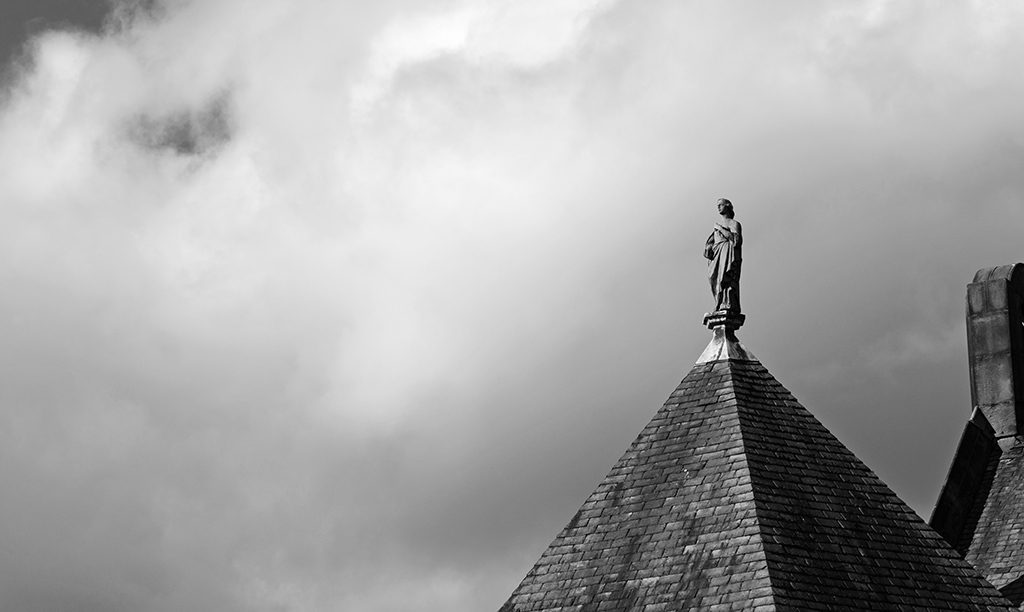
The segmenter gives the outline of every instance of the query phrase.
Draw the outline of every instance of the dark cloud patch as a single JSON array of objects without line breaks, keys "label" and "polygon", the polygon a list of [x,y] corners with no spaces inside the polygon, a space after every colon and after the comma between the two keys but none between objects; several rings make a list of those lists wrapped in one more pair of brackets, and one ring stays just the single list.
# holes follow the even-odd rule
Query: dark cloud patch
[{"label": "dark cloud patch", "polygon": [[102,31],[105,21],[113,6],[111,0],[4,0],[0,5],[0,65],[6,67],[14,57],[18,56],[25,43],[36,34],[51,29],[78,29],[96,33]]},{"label": "dark cloud patch", "polygon": [[196,156],[214,152],[229,141],[232,135],[232,125],[230,113],[230,95],[221,94],[199,109],[187,109],[161,114],[145,114],[137,116],[129,125],[129,138],[138,145],[155,150],[167,150],[185,156]]}]

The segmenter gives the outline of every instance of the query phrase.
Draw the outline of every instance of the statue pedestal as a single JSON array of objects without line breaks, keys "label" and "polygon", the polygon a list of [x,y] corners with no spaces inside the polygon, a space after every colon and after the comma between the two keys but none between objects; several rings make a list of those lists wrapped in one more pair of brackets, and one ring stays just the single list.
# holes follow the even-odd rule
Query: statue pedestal
[{"label": "statue pedestal", "polygon": [[730,331],[734,331],[740,328],[745,321],[745,315],[741,313],[728,311],[723,310],[705,314],[703,321],[705,326],[713,330],[717,328],[724,328]]},{"label": "statue pedestal", "polygon": [[712,339],[696,363],[700,364],[723,360],[756,361],[755,357],[743,346],[735,336],[735,332],[745,321],[745,315],[740,313],[724,311],[717,311],[713,313],[704,314],[704,323],[712,332]]}]

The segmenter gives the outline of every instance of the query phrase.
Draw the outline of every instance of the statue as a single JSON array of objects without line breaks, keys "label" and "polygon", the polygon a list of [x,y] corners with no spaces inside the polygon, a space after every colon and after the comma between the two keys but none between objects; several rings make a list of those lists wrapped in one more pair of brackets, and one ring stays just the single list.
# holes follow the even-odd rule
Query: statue
[{"label": "statue", "polygon": [[704,255],[708,260],[708,274],[712,293],[716,300],[716,312],[740,314],[739,283],[742,259],[742,225],[734,219],[734,212],[732,204],[728,199],[720,198],[717,202],[718,211],[721,215],[721,221],[716,224],[706,243]]},{"label": "statue", "polygon": [[734,208],[729,200],[722,198],[716,202],[721,219],[714,227],[706,242],[704,255],[708,262],[708,275],[712,292],[716,302],[715,310],[704,315],[704,325],[712,331],[712,340],[698,360],[698,364],[724,360],[756,360],[734,335],[747,319],[740,309],[739,283],[742,260],[742,226],[734,218]]}]

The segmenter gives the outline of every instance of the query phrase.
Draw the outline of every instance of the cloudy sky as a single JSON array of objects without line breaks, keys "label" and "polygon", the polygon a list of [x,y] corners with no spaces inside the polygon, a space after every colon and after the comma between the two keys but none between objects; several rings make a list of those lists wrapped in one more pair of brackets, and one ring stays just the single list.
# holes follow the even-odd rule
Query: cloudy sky
[{"label": "cloudy sky", "polygon": [[923,516],[928,516],[970,406],[963,320],[963,290],[977,268],[1024,260],[1019,241],[1024,223],[1024,7],[1016,1],[704,2],[629,0],[3,0],[0,10],[0,283],[0,609],[32,612],[229,611],[478,612],[496,609],[697,358],[709,338],[700,318],[712,305],[701,253],[720,195],[731,198],[746,232],[743,341],[797,397]]}]

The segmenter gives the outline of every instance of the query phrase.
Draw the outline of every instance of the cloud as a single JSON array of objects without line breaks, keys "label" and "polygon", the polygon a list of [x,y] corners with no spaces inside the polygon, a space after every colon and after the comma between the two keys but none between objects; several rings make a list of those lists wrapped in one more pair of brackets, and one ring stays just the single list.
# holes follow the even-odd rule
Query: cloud
[{"label": "cloud", "polygon": [[0,302],[0,483],[8,493],[0,534],[9,545],[0,560],[0,607],[29,610],[465,610],[494,609],[699,353],[706,338],[697,321],[709,302],[699,254],[718,196],[731,197],[747,232],[744,341],[804,402],[914,504],[925,508],[952,449],[931,442],[954,434],[968,413],[956,379],[962,286],[977,267],[1013,261],[1023,188],[1017,167],[1024,138],[1015,120],[1024,83],[1014,66],[1020,10],[1008,2],[935,8],[917,3],[699,5],[652,1],[356,3],[182,1],[119,6],[102,35],[49,31],[34,38],[30,62],[9,83],[0,116],[0,275],[6,288]]}]

